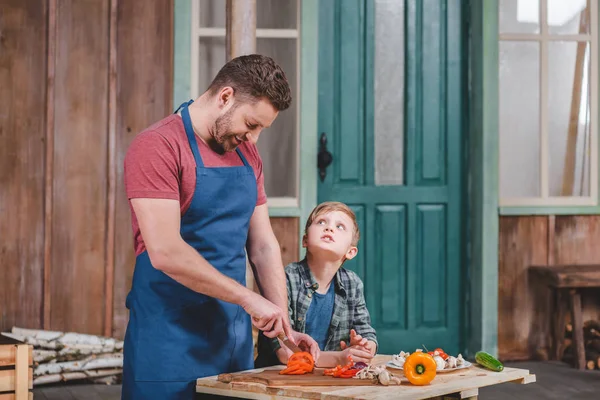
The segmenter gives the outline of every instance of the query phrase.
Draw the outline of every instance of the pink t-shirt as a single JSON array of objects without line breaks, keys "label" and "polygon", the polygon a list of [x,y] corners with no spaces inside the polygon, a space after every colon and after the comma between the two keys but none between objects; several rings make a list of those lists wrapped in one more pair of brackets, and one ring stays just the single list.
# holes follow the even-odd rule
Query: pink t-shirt
[{"label": "pink t-shirt", "polygon": [[[134,138],[127,151],[124,162],[124,180],[126,192],[128,199],[137,198],[154,198],[178,200],[180,204],[181,216],[189,208],[195,188],[196,180],[196,164],[185,131],[181,117],[176,114],[171,114],[147,128]],[[265,204],[267,200],[264,188],[264,179],[261,159],[256,146],[246,141],[238,146],[255,172],[258,196],[256,206]],[[242,166],[243,162],[235,151],[226,152],[222,155],[215,152],[201,140],[197,138],[200,153],[205,167],[217,167]],[[130,204],[136,256],[143,252],[145,248],[136,217]]]}]

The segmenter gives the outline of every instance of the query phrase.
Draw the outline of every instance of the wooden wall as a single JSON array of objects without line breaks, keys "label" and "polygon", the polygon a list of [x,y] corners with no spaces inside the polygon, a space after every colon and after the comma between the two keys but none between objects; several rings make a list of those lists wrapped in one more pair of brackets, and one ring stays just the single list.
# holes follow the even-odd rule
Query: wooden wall
[{"label": "wooden wall", "polygon": [[[544,265],[600,263],[600,215],[585,216],[505,216],[500,218],[499,253],[499,316],[498,345],[500,358],[506,360],[545,359],[548,355],[550,343],[550,311],[551,302],[550,291],[528,277],[528,267],[533,264]],[[600,319],[600,290],[590,289],[583,292],[582,300],[584,321],[588,319]]]},{"label": "wooden wall", "polygon": [[[0,281],[0,330],[7,330],[14,326],[63,330],[123,337],[128,316],[124,301],[131,283],[134,260],[129,209],[122,181],[123,158],[133,135],[172,111],[173,0],[136,1],[132,0],[3,0],[0,5],[0,172],[0,263],[2,274]],[[287,262],[297,259],[298,219],[274,218],[273,223]]]}]

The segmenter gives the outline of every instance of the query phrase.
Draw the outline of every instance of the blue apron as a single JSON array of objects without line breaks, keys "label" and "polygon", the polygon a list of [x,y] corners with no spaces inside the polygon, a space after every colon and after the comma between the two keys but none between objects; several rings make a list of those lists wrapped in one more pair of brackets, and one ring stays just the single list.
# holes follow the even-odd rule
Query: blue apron
[{"label": "blue apron", "polygon": [[[122,399],[194,399],[196,378],[253,368],[253,347],[250,316],[240,306],[203,295],[187,288],[152,266],[147,251],[137,255],[131,290],[127,297],[126,305],[130,312],[124,345],[124,355]],[[191,204],[181,219],[181,237],[222,273],[245,286],[246,260],[245,248],[250,220],[257,200],[256,178],[253,170],[240,150],[236,150],[244,165],[240,167],[205,168],[201,158],[188,111],[190,101],[180,105],[185,130],[196,164],[196,185]]]}]

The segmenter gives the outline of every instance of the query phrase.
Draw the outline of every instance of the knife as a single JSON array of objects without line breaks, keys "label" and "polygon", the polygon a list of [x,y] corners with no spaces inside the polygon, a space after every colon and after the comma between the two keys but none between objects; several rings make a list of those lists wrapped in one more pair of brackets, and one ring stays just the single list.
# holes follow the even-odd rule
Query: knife
[{"label": "knife", "polygon": [[286,348],[287,347],[295,353],[302,352],[302,351],[299,347],[289,340],[289,338],[283,334],[282,334],[277,337],[285,344]]}]

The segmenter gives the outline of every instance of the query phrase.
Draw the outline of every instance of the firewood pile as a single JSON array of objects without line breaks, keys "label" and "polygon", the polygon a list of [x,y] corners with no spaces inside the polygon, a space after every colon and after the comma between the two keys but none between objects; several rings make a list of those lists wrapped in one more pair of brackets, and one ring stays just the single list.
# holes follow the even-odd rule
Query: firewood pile
[{"label": "firewood pile", "polygon": [[111,384],[118,383],[122,373],[123,363],[123,342],[112,338],[77,333],[42,330],[36,330],[13,327],[11,332],[2,332],[2,335],[12,338],[33,346],[33,357],[34,361],[33,380],[34,386],[65,381],[86,380],[98,383]]},{"label": "firewood pile", "polygon": [[[583,323],[584,331],[584,341],[585,357],[586,361],[585,365],[588,370],[596,370],[600,369],[600,321],[590,320]],[[572,364],[575,358],[575,347],[572,340],[573,328],[572,324],[567,324],[566,328],[564,346],[563,361]]]}]

